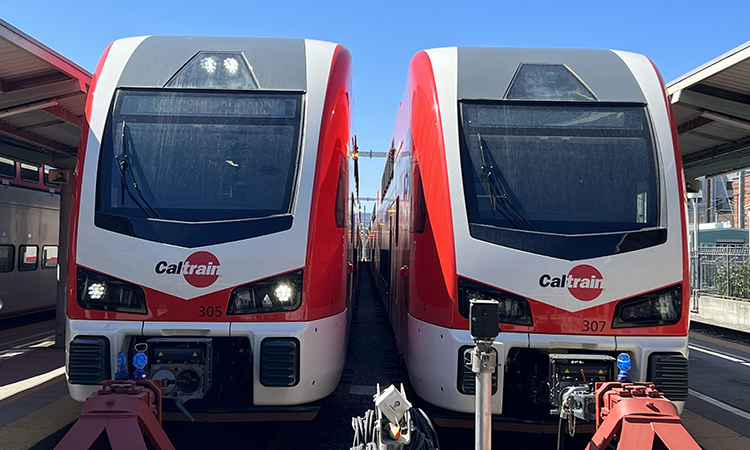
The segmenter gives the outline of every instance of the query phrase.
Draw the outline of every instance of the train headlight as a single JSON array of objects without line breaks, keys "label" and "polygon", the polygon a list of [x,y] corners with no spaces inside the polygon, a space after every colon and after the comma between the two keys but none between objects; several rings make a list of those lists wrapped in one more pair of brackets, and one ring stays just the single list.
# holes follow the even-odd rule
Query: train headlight
[{"label": "train headlight", "polygon": [[287,304],[291,300],[293,292],[291,288],[290,288],[288,284],[283,283],[279,284],[275,291],[276,296],[279,301],[283,304]]},{"label": "train headlight", "polygon": [[87,291],[90,298],[94,300],[100,300],[103,296],[106,291],[104,283],[94,283],[89,285]]},{"label": "train headlight", "polygon": [[499,309],[499,322],[514,324],[532,326],[533,322],[528,301],[524,298],[510,293],[489,287],[463,278],[459,278],[459,312],[463,317],[468,318],[469,312],[469,303],[471,299],[497,300],[500,304]]},{"label": "train headlight", "polygon": [[212,57],[206,57],[201,60],[200,65],[206,72],[212,74],[216,71],[217,65],[217,64],[216,60]]},{"label": "train headlight", "polygon": [[614,328],[671,325],[680,322],[682,311],[682,285],[677,285],[632,298],[620,301],[616,306],[612,326]]},{"label": "train headlight", "polygon": [[229,74],[233,75],[237,73],[239,68],[239,64],[237,60],[238,59],[231,57],[228,58],[224,59],[223,64],[224,67]]},{"label": "train headlight", "polygon": [[83,308],[88,309],[123,312],[141,314],[147,314],[146,300],[144,291],[139,286],[83,268],[77,267],[77,302]]},{"label": "train headlight", "polygon": [[297,309],[301,305],[303,271],[299,270],[294,272],[271,278],[235,288],[232,292],[227,310],[227,315],[234,315],[288,311]]}]

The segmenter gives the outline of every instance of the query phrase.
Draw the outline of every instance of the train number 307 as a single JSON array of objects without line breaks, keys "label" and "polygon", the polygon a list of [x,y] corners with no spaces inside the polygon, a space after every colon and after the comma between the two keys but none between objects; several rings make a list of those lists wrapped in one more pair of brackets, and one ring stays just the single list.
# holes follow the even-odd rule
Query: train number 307
[{"label": "train number 307", "polygon": [[200,305],[199,310],[198,317],[220,317],[223,315],[222,306],[208,306]]},{"label": "train number 307", "polygon": [[583,332],[603,332],[605,327],[606,323],[605,321],[601,321],[589,320],[583,319]]}]

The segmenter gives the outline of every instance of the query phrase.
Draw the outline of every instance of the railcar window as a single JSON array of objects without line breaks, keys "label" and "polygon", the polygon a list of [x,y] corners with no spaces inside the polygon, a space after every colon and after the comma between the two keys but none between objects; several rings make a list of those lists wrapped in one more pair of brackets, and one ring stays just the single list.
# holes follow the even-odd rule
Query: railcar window
[{"label": "railcar window", "polygon": [[645,108],[639,105],[611,105],[550,103],[518,104],[479,102],[463,102],[461,106],[462,124],[462,170],[470,222],[494,227],[565,235],[622,232],[658,226],[659,196],[656,160],[649,123]]},{"label": "railcar window", "polygon": [[425,227],[427,214],[420,170],[419,165],[415,163],[414,172],[414,194],[412,197],[413,201],[411,214],[412,214],[411,228],[413,233],[422,233]]},{"label": "railcar window", "polygon": [[396,197],[395,212],[395,225],[394,236],[395,246],[398,247],[400,225],[399,227],[400,221],[400,197],[398,196]]},{"label": "railcar window", "polygon": [[14,253],[15,247],[12,245],[0,245],[0,273],[12,272],[14,268]]},{"label": "railcar window", "polygon": [[37,269],[38,265],[38,246],[34,245],[20,245],[19,248],[19,263],[18,265],[19,271],[32,271]]},{"label": "railcar window", "polygon": [[21,163],[21,178],[26,181],[33,182],[39,182],[39,167],[30,164]]},{"label": "railcar window", "polygon": [[342,157],[340,165],[335,202],[335,211],[334,211],[336,226],[342,229],[345,225],[346,188],[347,171],[348,165],[347,167],[346,159]]},{"label": "railcar window", "polygon": [[43,246],[42,251],[42,269],[53,269],[57,267],[58,261],[58,246]]},{"label": "railcar window", "polygon": [[123,90],[118,92],[112,116],[108,124],[99,175],[97,211],[122,217],[147,218],[187,222],[226,221],[271,217],[290,213],[299,157],[302,94],[288,93],[239,93],[161,90]]},{"label": "railcar window", "polygon": [[0,176],[8,178],[15,178],[16,172],[15,161],[11,159],[0,157]]}]

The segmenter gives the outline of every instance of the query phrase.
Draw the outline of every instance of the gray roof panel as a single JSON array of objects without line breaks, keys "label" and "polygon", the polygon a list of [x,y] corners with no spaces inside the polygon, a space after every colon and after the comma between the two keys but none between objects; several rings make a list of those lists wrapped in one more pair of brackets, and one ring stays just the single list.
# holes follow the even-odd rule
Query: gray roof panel
[{"label": "gray roof panel", "polygon": [[125,67],[118,83],[118,87],[162,87],[192,58],[201,51],[229,52],[242,52],[253,70],[262,89],[279,90],[306,90],[306,78],[305,41],[301,39],[226,37],[156,36],[152,36],[145,39],[134,52]]},{"label": "gray roof panel", "polygon": [[585,83],[600,101],[645,103],[645,97],[626,64],[613,52],[609,50],[575,49],[513,48],[467,47],[458,47],[458,98],[463,99],[500,99],[504,97],[514,75],[522,63],[543,63],[564,64]]}]

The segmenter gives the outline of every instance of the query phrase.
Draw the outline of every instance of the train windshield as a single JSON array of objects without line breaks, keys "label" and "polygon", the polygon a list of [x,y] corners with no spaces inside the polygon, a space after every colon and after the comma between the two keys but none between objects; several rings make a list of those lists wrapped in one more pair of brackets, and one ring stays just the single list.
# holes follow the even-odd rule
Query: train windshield
[{"label": "train windshield", "polygon": [[302,93],[273,93],[148,90],[119,90],[104,138],[98,185],[98,212],[120,217],[159,219],[168,221],[201,222],[264,218],[290,214],[299,157]]},{"label": "train windshield", "polygon": [[626,232],[656,227],[659,222],[659,195],[656,159],[652,135],[645,107],[641,105],[611,105],[551,103],[513,104],[494,102],[461,102],[460,107],[462,126],[461,160],[469,223],[499,228],[565,235]]}]

